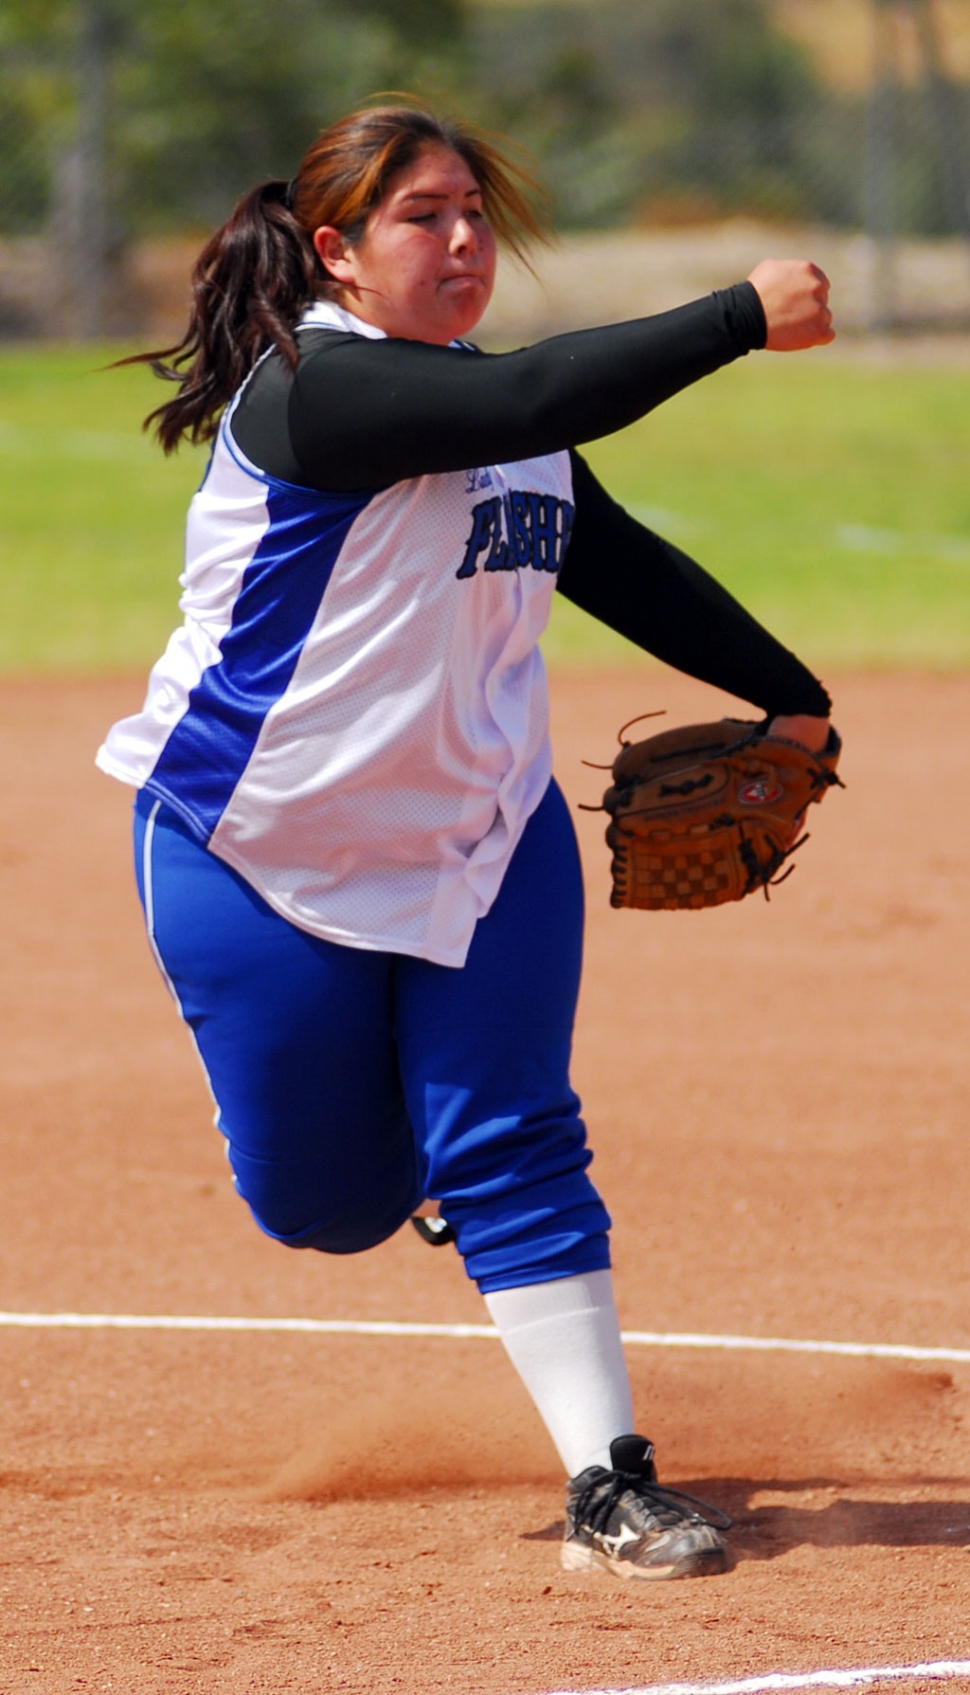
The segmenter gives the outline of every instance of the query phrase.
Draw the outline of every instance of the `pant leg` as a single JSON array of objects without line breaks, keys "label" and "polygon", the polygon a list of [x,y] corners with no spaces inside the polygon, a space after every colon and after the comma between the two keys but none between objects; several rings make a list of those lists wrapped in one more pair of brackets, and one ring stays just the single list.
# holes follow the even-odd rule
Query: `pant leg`
[{"label": "pant leg", "polygon": [[395,976],[395,1025],[408,1108],[427,1165],[427,1192],[440,1200],[470,1274],[485,1292],[551,1280],[609,1267],[608,1214],[586,1172],[590,1159],[579,1101],[569,1083],[569,1062],[582,955],[583,891],[575,832],[562,794],[553,783],[526,829],[492,909],[478,924],[465,967],[457,971],[412,959],[398,959]]},{"label": "pant leg", "polygon": [[136,809],[136,865],[152,949],[193,1032],[215,1099],[238,1189],[266,1233],[288,1245],[339,1253],[357,1252],[386,1238],[404,1222],[423,1194],[391,1025],[393,956],[334,945],[304,933],[277,915],[235,871],[197,844],[175,814],[142,795]]}]

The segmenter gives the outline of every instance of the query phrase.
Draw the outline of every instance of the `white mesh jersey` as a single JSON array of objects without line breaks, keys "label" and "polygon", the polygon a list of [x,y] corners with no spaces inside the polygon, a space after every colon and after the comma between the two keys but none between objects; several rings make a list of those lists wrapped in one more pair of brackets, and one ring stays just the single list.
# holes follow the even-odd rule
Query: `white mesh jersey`
[{"label": "white mesh jersey", "polygon": [[[235,868],[278,913],[308,932],[339,943],[408,954],[453,967],[463,964],[476,922],[490,908],[517,842],[551,777],[546,676],[538,647],[573,520],[569,454],[413,478],[376,492],[329,494],[273,479],[247,460],[231,437],[232,405],[220,425],[206,477],[190,506],[180,609],[185,619],[152,672],[143,710],[113,726],[96,758],[102,770],[169,803],[206,848]],[[329,304],[317,304],[303,322],[378,337],[383,333]]]}]

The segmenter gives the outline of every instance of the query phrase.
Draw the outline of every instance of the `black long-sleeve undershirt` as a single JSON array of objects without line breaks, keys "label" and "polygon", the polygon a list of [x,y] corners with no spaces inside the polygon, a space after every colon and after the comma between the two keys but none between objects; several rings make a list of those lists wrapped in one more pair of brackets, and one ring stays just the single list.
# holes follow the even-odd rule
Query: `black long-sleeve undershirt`
[{"label": "black long-sleeve undershirt", "polygon": [[630,424],[688,386],[765,342],[766,327],[759,297],[749,282],[650,318],[558,336],[514,352],[484,356],[474,350],[310,328],[300,332],[301,361],[293,377],[275,354],[258,369],[233,417],[233,433],[248,456],[262,468],[285,479],[335,493],[380,488],[411,477],[537,457],[598,439]]},{"label": "black long-sleeve undershirt", "polygon": [[[232,433],[250,461],[280,480],[332,492],[379,489],[408,478],[536,457],[600,438],[632,422],[690,384],[765,342],[766,326],[758,295],[746,282],[657,317],[556,337],[517,352],[497,355],[393,339],[373,339],[322,328],[300,331],[301,360],[294,376],[275,354],[256,371],[232,418]],[[756,704],[767,713],[828,713],[829,697],[811,673],[692,559],[634,520],[605,492],[581,457],[573,451],[576,521],[557,586],[571,601],[672,666]]]},{"label": "black long-sleeve undershirt", "polygon": [[567,599],[671,666],[760,707],[768,716],[803,713],[827,717],[831,703],[825,690],[809,670],[688,555],[635,520],[603,488],[579,453],[572,451],[575,523],[557,587]]}]

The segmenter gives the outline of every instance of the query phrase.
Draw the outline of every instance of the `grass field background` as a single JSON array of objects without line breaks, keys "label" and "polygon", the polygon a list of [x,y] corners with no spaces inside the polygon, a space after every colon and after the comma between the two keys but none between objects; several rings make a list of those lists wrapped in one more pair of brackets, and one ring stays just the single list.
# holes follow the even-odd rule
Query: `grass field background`
[{"label": "grass field background", "polygon": [[[587,450],[593,467],[618,498],[700,560],[780,636],[814,665],[964,667],[970,660],[970,419],[967,370],[884,365],[818,353],[800,358],[753,357],[686,392],[635,427]],[[0,670],[117,670],[143,666],[157,656],[176,620],[185,506],[204,469],[205,454],[187,449],[168,461],[140,430],[142,417],[167,391],[144,369],[104,370],[118,350],[24,349],[0,353]],[[633,649],[559,601],[545,645],[551,661],[639,662]]]}]

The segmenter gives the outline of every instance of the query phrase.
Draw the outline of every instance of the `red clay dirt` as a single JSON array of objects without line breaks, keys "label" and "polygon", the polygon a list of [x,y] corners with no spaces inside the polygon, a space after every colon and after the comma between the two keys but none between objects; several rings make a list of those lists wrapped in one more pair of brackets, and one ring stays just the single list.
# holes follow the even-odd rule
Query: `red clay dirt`
[{"label": "red clay dirt", "polygon": [[[2,1468],[0,1479],[0,1690],[226,1695],[249,1691],[512,1695],[970,1658],[970,1366],[641,1347],[630,1350],[641,1426],[657,1441],[663,1475],[733,1512],[735,1568],[717,1579],[637,1588],[560,1573],[561,1480],[550,1444],[494,1340],[0,1329]],[[601,817],[577,812],[590,892],[588,956],[574,1067],[615,1228],[618,1299],[627,1328],[969,1347],[970,1163],[967,1159],[970,677],[905,675],[835,679],[847,788],[818,811],[796,874],[774,897],[702,914],[611,913]],[[5,682],[0,689],[3,746],[0,1190],[0,1307],[7,1311],[181,1313],[484,1322],[484,1309],[452,1251],[431,1252],[409,1231],[360,1259],[287,1253],[261,1236],[232,1192],[204,1081],[145,946],[129,863],[128,793],[91,768],[105,726],[140,700],[141,679]],[[610,759],[617,726],[636,712],[666,706],[672,723],[730,710],[726,697],[656,669],[554,678],[557,769],[571,803],[598,799],[603,777],[579,762]],[[942,1687],[923,1678],[893,1684],[904,1695]]]}]

